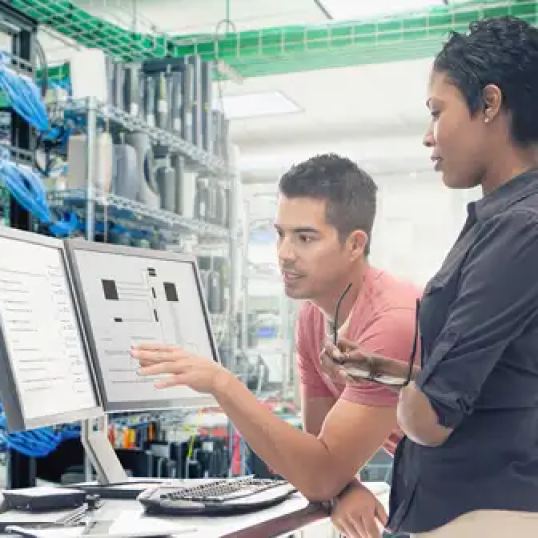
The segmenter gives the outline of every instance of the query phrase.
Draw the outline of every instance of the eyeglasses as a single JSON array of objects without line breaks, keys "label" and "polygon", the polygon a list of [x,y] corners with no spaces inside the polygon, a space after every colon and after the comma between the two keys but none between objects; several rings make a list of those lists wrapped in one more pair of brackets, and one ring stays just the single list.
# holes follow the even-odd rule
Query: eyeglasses
[{"label": "eyeglasses", "polygon": [[[383,364],[379,364],[372,356],[365,355],[365,361],[368,365],[368,369],[361,368],[358,364],[354,364],[354,361],[343,359],[336,362],[345,368],[347,374],[353,379],[369,381],[382,385],[398,388],[407,386],[411,381],[419,339],[419,322],[420,300],[417,298],[415,312],[415,328],[412,348],[408,363],[409,365],[405,377],[394,375],[387,371],[383,372]],[[343,300],[353,285],[350,283],[339,298],[336,304],[334,319],[333,334],[333,343],[338,348],[338,325],[339,311]]]}]

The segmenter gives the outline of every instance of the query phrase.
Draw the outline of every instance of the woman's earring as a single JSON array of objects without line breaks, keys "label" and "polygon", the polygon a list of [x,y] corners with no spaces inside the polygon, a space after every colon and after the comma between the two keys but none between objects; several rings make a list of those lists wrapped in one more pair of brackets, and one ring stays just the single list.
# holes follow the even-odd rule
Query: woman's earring
[{"label": "woman's earring", "polygon": [[485,117],[484,121],[485,123],[489,123],[490,119],[489,117]]}]

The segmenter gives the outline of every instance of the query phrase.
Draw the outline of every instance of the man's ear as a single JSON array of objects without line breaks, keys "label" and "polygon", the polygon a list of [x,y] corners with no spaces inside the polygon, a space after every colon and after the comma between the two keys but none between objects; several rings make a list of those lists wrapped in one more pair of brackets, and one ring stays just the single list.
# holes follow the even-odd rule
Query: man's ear
[{"label": "man's ear", "polygon": [[368,241],[368,236],[365,232],[358,230],[353,231],[348,238],[348,242],[353,262],[360,257],[364,255]]}]

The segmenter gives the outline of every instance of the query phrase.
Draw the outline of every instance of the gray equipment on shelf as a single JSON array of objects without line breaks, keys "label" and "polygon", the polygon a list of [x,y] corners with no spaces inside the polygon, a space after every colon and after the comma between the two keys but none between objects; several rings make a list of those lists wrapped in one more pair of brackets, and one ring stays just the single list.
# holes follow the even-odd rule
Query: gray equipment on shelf
[{"label": "gray equipment on shelf", "polygon": [[171,212],[175,212],[176,200],[176,192],[175,171],[170,165],[170,160],[169,157],[164,159],[164,163],[157,168],[156,178],[159,189],[161,201],[161,208]]},{"label": "gray equipment on shelf", "polygon": [[181,202],[181,209],[178,213],[187,218],[196,218],[196,208],[197,178],[195,172],[184,170],[182,177],[181,192],[180,196]]},{"label": "gray equipment on shelf", "polygon": [[140,113],[140,66],[136,64],[132,64],[125,67],[124,98],[125,108],[126,112],[134,116],[138,117]]},{"label": "gray equipment on shelf", "polygon": [[215,218],[215,224],[222,226],[226,226],[227,203],[226,198],[225,187],[217,182],[215,182],[215,204],[214,208]]},{"label": "gray equipment on shelf", "polygon": [[211,223],[217,224],[216,217],[217,190],[218,186],[216,180],[208,179],[206,183],[208,202],[208,204],[206,216],[206,220]]},{"label": "gray equipment on shelf", "polygon": [[228,153],[229,153],[229,144],[228,146],[229,139],[230,121],[222,113],[221,126],[221,130],[219,134],[219,138],[221,146],[220,150],[221,150],[220,156],[224,161],[228,162],[230,157]]},{"label": "gray equipment on shelf", "polygon": [[213,314],[217,314],[222,312],[221,291],[221,275],[216,271],[213,270],[208,272],[207,281],[207,300],[209,312]]},{"label": "gray equipment on shelf", "polygon": [[171,165],[174,171],[175,196],[174,207],[174,211],[178,214],[182,214],[183,196],[184,172],[184,158],[177,154],[171,156]]},{"label": "gray equipment on shelf", "polygon": [[202,136],[202,110],[203,102],[202,95],[203,97],[202,86],[202,63],[200,55],[189,56],[188,60],[193,68],[193,99],[192,104],[193,122],[192,141],[197,146],[202,147],[203,143]]},{"label": "gray equipment on shelf", "polygon": [[168,117],[169,111],[167,86],[168,82],[165,73],[161,72],[157,80],[156,99],[156,110],[157,126],[164,130],[168,129]]},{"label": "gray equipment on shelf", "polygon": [[222,142],[220,139],[222,128],[222,120],[223,116],[221,112],[217,110],[213,110],[211,114],[213,127],[213,151],[215,155],[221,157],[222,152],[221,148]]},{"label": "gray equipment on shelf", "polygon": [[201,119],[202,123],[202,143],[203,149],[209,153],[213,153],[213,120],[212,116],[213,100],[212,76],[213,68],[213,62],[208,61],[204,61],[201,66],[202,102],[202,115]]},{"label": "gray equipment on shelf", "polygon": [[145,116],[145,120],[148,125],[152,127],[156,126],[155,108],[156,94],[156,90],[155,88],[156,82],[154,77],[148,76],[145,80],[144,110]]},{"label": "gray equipment on shelf", "polygon": [[[227,125],[222,111],[213,110],[214,100],[213,79],[214,61],[204,61],[200,55],[191,55],[181,58],[168,58],[149,60],[140,63],[123,63],[108,61],[107,68],[109,79],[108,91],[110,95],[109,101],[118,108],[136,117],[144,117],[149,126],[157,126],[164,130],[171,131],[204,150],[208,153],[224,159],[227,151],[228,142]],[[155,154],[163,158],[168,148],[154,147]]]},{"label": "gray equipment on shelf", "polygon": [[113,105],[121,110],[125,110],[124,90],[125,80],[125,74],[123,64],[119,63],[114,63],[112,73],[112,83],[113,91],[112,89],[111,100]]},{"label": "gray equipment on shelf", "polygon": [[160,201],[159,188],[155,179],[154,162],[153,152],[149,135],[145,133],[137,132],[125,134],[125,143],[131,146],[135,149],[137,157],[138,183],[140,187],[139,194],[139,201],[152,208],[160,208]]},{"label": "gray equipment on shelf", "polygon": [[229,185],[225,185],[223,188],[224,204],[224,213],[223,226],[229,229],[230,225],[230,218],[231,210],[230,212],[231,202],[231,191]]},{"label": "gray equipment on shelf", "polygon": [[181,125],[182,87],[181,88],[182,80],[181,72],[173,72],[171,76],[171,130],[176,133],[181,134]]},{"label": "gray equipment on shelf", "polygon": [[115,99],[115,62],[109,57],[105,57],[105,65],[107,80],[107,91],[108,97],[107,102],[113,106],[116,106]]},{"label": "gray equipment on shelf", "polygon": [[112,190],[116,195],[133,200],[138,200],[140,190],[139,171],[136,151],[133,146],[125,144],[118,144],[114,146],[115,165],[115,169],[113,177],[113,185]]},{"label": "gray equipment on shelf", "polygon": [[210,193],[207,180],[204,178],[199,178],[196,182],[196,194],[194,200],[194,217],[199,220],[206,221],[208,220],[208,216],[210,213]]},{"label": "gray equipment on shelf", "polygon": [[220,277],[220,310],[214,313],[223,313],[225,310],[225,306],[227,302],[227,292],[229,284],[229,280],[228,276],[229,270],[229,262],[228,258],[221,256],[214,256],[212,259],[212,264],[213,270],[217,272]]},{"label": "gray equipment on shelf", "polygon": [[182,92],[183,98],[182,105],[182,138],[187,141],[192,141],[193,123],[193,109],[194,87],[194,66],[185,61],[182,80],[183,85]]}]

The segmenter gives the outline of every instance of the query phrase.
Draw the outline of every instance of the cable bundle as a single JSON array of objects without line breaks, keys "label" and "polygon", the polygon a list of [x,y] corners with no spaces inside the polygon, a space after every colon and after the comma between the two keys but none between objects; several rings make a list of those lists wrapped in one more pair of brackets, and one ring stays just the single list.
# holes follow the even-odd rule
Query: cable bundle
[{"label": "cable bundle", "polygon": [[2,406],[0,403],[0,448],[3,450],[13,450],[31,458],[40,458],[45,457],[54,452],[63,441],[80,438],[80,428],[79,424],[65,425],[60,430],[56,430],[50,427],[46,427],[24,432],[10,433],[7,430],[6,418],[3,412]]},{"label": "cable bundle", "polygon": [[69,222],[61,221],[53,222],[53,217],[46,199],[46,191],[40,178],[29,168],[21,166],[16,166],[11,160],[10,151],[6,148],[0,148],[0,178],[5,184],[11,194],[21,206],[43,223],[49,225],[49,229],[55,236],[68,236],[76,229],[78,222],[75,215],[71,213]]},{"label": "cable bundle", "polygon": [[[53,222],[53,217],[46,199],[46,192],[40,177],[33,172],[30,168],[18,167],[12,162],[10,153],[7,148],[0,148],[0,177],[12,195],[22,207],[44,224],[49,225],[49,229],[52,234],[58,236],[68,236],[77,228],[78,222],[75,215],[71,213],[69,222],[61,221]],[[6,94],[14,110],[31,125],[47,136],[50,134],[50,126],[46,108],[39,89],[32,81],[14,73],[9,66],[10,61],[9,56],[6,52],[0,50],[0,90]]]},{"label": "cable bundle", "polygon": [[[28,457],[38,458],[47,456],[55,450],[62,441],[61,434],[53,431],[52,428],[42,428],[31,431],[14,433],[8,433],[5,415],[0,414],[0,442],[7,449],[14,450]],[[3,410],[0,404],[0,412]]]},{"label": "cable bundle", "polygon": [[14,110],[31,125],[41,132],[45,132],[49,130],[49,121],[46,108],[41,96],[41,92],[35,83],[29,79],[19,76],[12,71],[9,66],[10,61],[9,56],[6,52],[0,50],[0,88],[7,96]]}]

